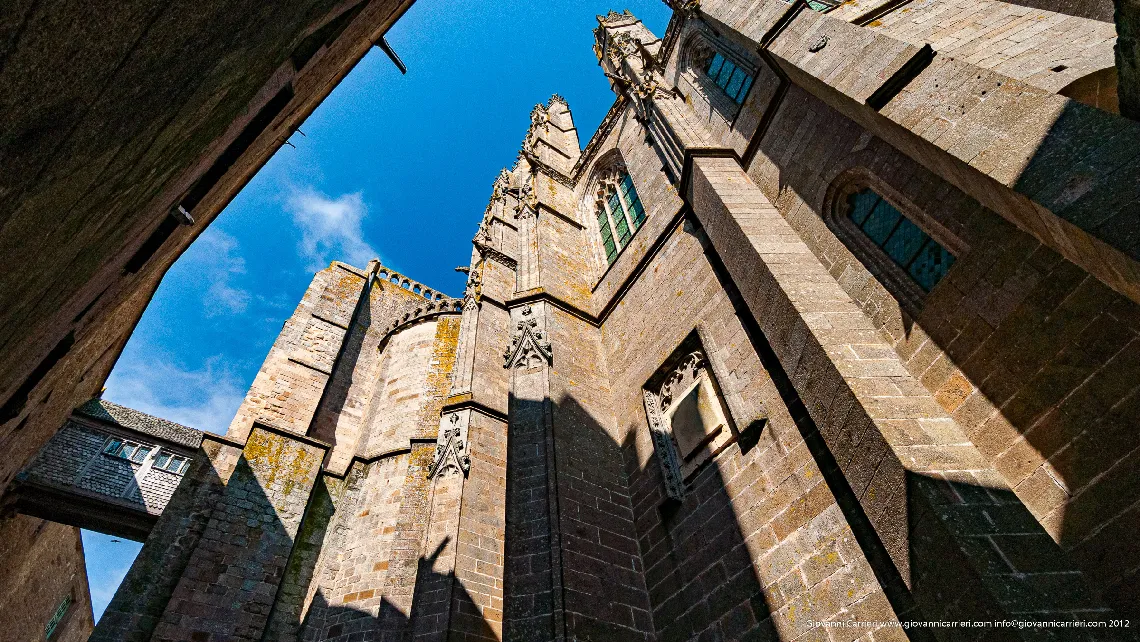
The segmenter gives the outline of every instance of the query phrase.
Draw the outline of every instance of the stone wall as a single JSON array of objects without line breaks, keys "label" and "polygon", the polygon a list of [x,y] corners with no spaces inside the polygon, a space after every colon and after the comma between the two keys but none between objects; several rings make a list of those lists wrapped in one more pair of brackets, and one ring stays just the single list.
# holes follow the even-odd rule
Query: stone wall
[{"label": "stone wall", "polygon": [[[1126,480],[1132,476],[1134,441],[1124,427],[1140,421],[1130,381],[1134,381],[1138,307],[1062,257],[806,93],[792,89],[750,173],[817,256],[896,349],[908,369],[955,419],[1045,528],[1121,609],[1136,601],[1125,587],[1136,555],[1104,526],[1128,530],[1136,492]],[[864,183],[935,222],[964,248],[946,280],[927,296],[917,311],[907,311],[825,222],[841,204],[833,200],[840,184]],[[790,140],[795,140],[795,154],[788,153]]]},{"label": "stone wall", "polygon": [[[932,620],[1101,619],[1132,612],[1132,477],[1136,327],[1133,241],[1088,218],[1101,198],[1115,226],[1131,197],[1075,181],[1071,169],[1031,163],[1013,178],[1001,162],[1044,140],[1046,156],[1107,131],[1120,146],[1137,132],[1125,122],[1057,95],[1066,74],[1102,69],[1109,37],[1102,23],[982,0],[891,5],[864,21],[850,2],[827,16],[796,4],[707,2],[682,7],[662,42],[628,13],[599,16],[597,55],[620,99],[583,151],[563,98],[535,107],[518,162],[499,176],[474,240],[466,292],[442,311],[423,307],[428,289],[373,263],[364,271],[337,263],[319,274],[268,357],[214,465],[235,471],[179,489],[173,502],[213,501],[190,526],[187,546],[167,554],[181,576],[176,585],[128,589],[115,612],[168,634],[314,640],[397,639],[433,640],[953,639],[955,631],[899,627]],[[901,288],[845,229],[840,206],[852,186],[873,188],[954,253],[958,262],[928,295]],[[596,225],[597,177],[611,169],[628,171],[648,218],[610,265]],[[686,59],[699,39],[734,56],[756,81],[737,110]],[[698,403],[721,423],[681,456],[683,421],[665,413],[665,389],[700,370]],[[1043,124],[1060,109],[1091,128],[1074,138],[1074,119]],[[296,453],[304,466],[270,462],[270,453]],[[1046,175],[1071,185],[1069,197],[1045,188]],[[1120,155],[1108,155],[1103,170],[1123,179]],[[1048,631],[997,631],[1013,639],[1041,639]],[[144,548],[145,567],[166,542],[155,539]],[[248,536],[272,512],[258,548]],[[864,624],[823,630],[817,622]],[[908,115],[935,120],[923,130]]]},{"label": "stone wall", "polygon": [[[97,394],[166,270],[408,7],[411,0],[377,0],[355,3],[314,0],[271,12],[253,2],[117,7],[101,12],[101,28],[75,34],[60,25],[86,24],[90,18],[82,8],[18,2],[0,28],[0,84],[6,95],[23,97],[0,105],[9,133],[2,141],[4,186],[0,209],[3,274],[3,363],[0,369],[0,439],[9,455],[0,466],[0,487],[4,487],[62,424],[72,409]],[[179,223],[178,206],[192,213],[193,224]]]},{"label": "stone wall", "polygon": [[[53,642],[85,642],[94,627],[82,542],[78,528],[21,515],[14,515],[0,520],[0,564],[4,577],[0,585],[0,602],[3,606],[4,620],[3,638],[10,640],[49,640]],[[48,638],[46,628],[62,607],[62,615]]]}]

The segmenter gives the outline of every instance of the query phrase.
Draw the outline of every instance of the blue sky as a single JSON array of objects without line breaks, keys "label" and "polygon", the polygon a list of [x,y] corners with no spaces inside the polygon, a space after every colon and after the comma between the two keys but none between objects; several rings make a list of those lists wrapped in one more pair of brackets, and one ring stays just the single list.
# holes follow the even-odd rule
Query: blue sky
[{"label": "blue sky", "polygon": [[[662,0],[625,0],[614,6],[603,0],[484,0],[419,0],[386,36],[409,70],[403,77],[381,50],[373,49],[290,140],[296,147],[284,146],[168,272],[106,384],[106,399],[194,427],[224,433],[285,319],[290,315],[315,272],[337,259],[361,266],[374,257],[401,273],[454,296],[462,293],[463,277],[452,269],[469,261],[472,239],[500,168],[512,165],[528,126],[531,108],[558,92],[569,101],[583,146],[615,99],[592,54],[595,14],[627,8],[662,37],[670,14]],[[140,547],[136,543],[84,532],[84,543],[95,615],[98,619]]]}]

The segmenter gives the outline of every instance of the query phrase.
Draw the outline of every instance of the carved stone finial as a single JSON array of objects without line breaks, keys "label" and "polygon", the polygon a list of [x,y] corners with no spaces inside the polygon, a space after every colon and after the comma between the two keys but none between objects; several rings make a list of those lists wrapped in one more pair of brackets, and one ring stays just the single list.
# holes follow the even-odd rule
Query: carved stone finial
[{"label": "carved stone finial", "polygon": [[445,425],[437,441],[437,445],[432,465],[428,473],[429,479],[434,478],[448,472],[466,475],[470,469],[470,458],[466,438],[466,422],[459,412],[453,412],[448,415],[445,421],[440,423]]},{"label": "carved stone finial", "polygon": [[517,322],[510,344],[504,352],[504,367],[509,369],[537,367],[552,364],[552,348],[543,331],[538,328],[538,321],[533,316],[533,311],[530,305],[525,305],[522,310],[522,319]]},{"label": "carved stone finial", "polygon": [[683,14],[687,17],[698,15],[700,11],[700,0],[666,0],[666,2],[675,12]]},{"label": "carved stone finial", "polygon": [[518,191],[518,203],[515,208],[515,219],[521,219],[536,215],[538,200],[530,181],[527,181]]}]

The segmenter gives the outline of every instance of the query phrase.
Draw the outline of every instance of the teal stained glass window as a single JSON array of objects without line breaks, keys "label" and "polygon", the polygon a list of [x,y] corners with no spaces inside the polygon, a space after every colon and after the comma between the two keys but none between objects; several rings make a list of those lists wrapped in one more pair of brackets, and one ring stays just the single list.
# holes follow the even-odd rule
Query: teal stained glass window
[{"label": "teal stained glass window", "polygon": [[612,264],[620,252],[629,242],[634,234],[642,225],[646,217],[645,211],[629,174],[625,172],[615,186],[610,186],[603,202],[599,207],[597,214],[600,233],[608,262]]},{"label": "teal stained glass window", "polygon": [[635,231],[640,228],[645,219],[645,211],[634,187],[630,176],[626,173],[621,182],[619,188],[625,205]]},{"label": "teal stained glass window", "polygon": [[743,102],[753,81],[750,75],[719,53],[715,53],[712,58],[706,71],[706,75],[727,95],[739,105]]},{"label": "teal stained glass window", "polygon": [[616,259],[617,253],[617,248],[614,241],[606,210],[603,206],[598,208],[598,222],[604,248],[608,262],[611,263]]},{"label": "teal stained glass window", "polygon": [[615,225],[615,229],[619,243],[624,247],[628,242],[632,236],[624,210],[619,201],[618,194],[613,191],[609,193],[608,202],[608,206]]},{"label": "teal stained glass window", "polygon": [[849,196],[849,217],[858,229],[877,246],[925,292],[929,292],[945,275],[955,261],[955,257],[897,209],[869,188]]}]

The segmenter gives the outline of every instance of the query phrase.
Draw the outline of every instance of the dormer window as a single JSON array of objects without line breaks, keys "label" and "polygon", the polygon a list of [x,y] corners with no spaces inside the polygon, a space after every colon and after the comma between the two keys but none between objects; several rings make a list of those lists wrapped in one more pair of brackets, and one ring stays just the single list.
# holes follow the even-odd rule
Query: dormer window
[{"label": "dormer window", "polygon": [[106,443],[103,452],[114,457],[128,460],[137,463],[142,463],[153,448],[130,441],[113,438]]},{"label": "dormer window", "polygon": [[157,455],[153,464],[153,468],[174,473],[182,473],[189,459],[166,451],[162,451]]}]

